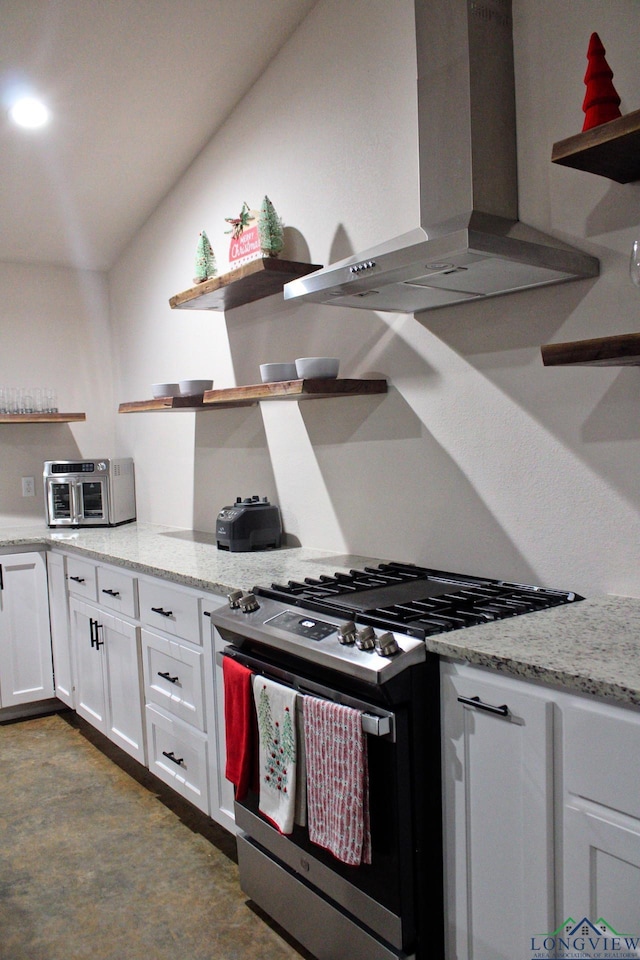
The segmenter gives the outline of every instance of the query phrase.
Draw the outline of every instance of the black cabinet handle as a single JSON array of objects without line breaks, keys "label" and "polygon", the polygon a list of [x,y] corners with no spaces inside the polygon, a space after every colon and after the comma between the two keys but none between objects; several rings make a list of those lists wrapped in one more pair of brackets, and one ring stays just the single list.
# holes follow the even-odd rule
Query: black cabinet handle
[{"label": "black cabinet handle", "polygon": [[107,589],[103,588],[102,593],[106,594],[114,598],[116,598],[120,596],[120,592],[119,591],[115,591],[111,589]]},{"label": "black cabinet handle", "polygon": [[4,589],[3,577],[2,566],[0,563],[0,591]]},{"label": "black cabinet handle", "polygon": [[85,582],[85,578],[74,576],[70,576],[69,579],[75,582],[79,583],[83,583]]},{"label": "black cabinet handle", "polygon": [[209,617],[211,617],[211,611],[203,611],[203,615]]},{"label": "black cabinet handle", "polygon": [[161,607],[152,607],[151,610],[156,613],[165,617],[169,617],[173,616],[172,611],[166,611]]},{"label": "black cabinet handle", "polygon": [[184,766],[184,758],[177,758],[173,751],[168,752],[166,751],[162,751],[162,754],[173,762],[177,765]]},{"label": "black cabinet handle", "polygon": [[180,677],[176,676],[171,676],[168,671],[164,672],[158,671],[158,675],[173,684],[178,683]]},{"label": "black cabinet handle", "polygon": [[457,699],[460,703],[491,713],[506,717],[510,713],[508,706],[504,704],[500,706],[485,703],[479,699],[481,698],[477,696],[472,698],[462,697],[458,697]]},{"label": "black cabinet handle", "polygon": [[99,622],[91,617],[89,621],[90,625],[90,636],[91,646],[98,650],[104,644],[104,640],[99,639],[98,631],[103,629],[103,625],[98,623]]}]

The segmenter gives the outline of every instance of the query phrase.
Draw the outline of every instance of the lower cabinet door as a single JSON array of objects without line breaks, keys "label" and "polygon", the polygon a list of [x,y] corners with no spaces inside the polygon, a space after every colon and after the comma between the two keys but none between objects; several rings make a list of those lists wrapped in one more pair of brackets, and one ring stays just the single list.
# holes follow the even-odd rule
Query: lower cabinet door
[{"label": "lower cabinet door", "polygon": [[203,733],[176,719],[167,715],[152,705],[147,704],[146,711],[147,739],[149,758],[149,770],[205,813],[209,814],[209,803],[207,773],[207,738]]},{"label": "lower cabinet door", "polygon": [[85,719],[143,765],[146,759],[142,702],[139,644],[139,627],[122,620],[84,602],[72,599],[70,603],[71,629],[75,655],[76,677],[76,711]]},{"label": "lower cabinet door", "polygon": [[103,733],[107,733],[105,690],[104,683],[104,656],[102,652],[102,642],[104,638],[96,631],[97,617],[97,610],[82,601],[71,599],[69,607],[70,611],[71,633],[75,657],[76,677],[76,709],[78,714]]},{"label": "lower cabinet door", "polygon": [[554,848],[552,732],[553,702],[524,682],[498,677],[467,665],[441,664],[443,727],[443,779],[445,854],[446,960],[508,960],[530,956],[532,936],[554,930]]},{"label": "lower cabinet door", "polygon": [[[564,906],[566,917],[579,922],[585,917],[595,925],[600,919],[606,921],[607,926],[602,935],[611,938],[619,935],[621,942],[617,948],[625,956],[623,949],[627,937],[634,938],[636,951],[640,945],[640,821],[576,796],[565,808],[564,824]],[[602,956],[609,955],[601,944]]]},{"label": "lower cabinet door", "polygon": [[115,617],[106,617],[101,613],[99,622],[104,624],[104,653],[106,664],[105,679],[106,683],[107,725],[107,736],[130,755],[144,765],[146,759],[142,699],[141,677],[139,652],[140,648],[139,627]]},{"label": "lower cabinet door", "polygon": [[0,706],[9,707],[54,697],[53,673],[49,619],[46,562],[43,554],[34,551],[20,554],[0,555]]}]

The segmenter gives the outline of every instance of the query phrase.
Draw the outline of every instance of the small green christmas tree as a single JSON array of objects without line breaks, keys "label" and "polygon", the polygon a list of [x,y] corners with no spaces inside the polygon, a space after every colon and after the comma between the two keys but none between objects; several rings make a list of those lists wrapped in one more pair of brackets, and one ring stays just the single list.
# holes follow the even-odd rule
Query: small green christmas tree
[{"label": "small green christmas tree", "polygon": [[215,256],[209,240],[204,229],[199,236],[195,260],[195,271],[194,282],[199,283],[203,282],[216,276],[217,270]]},{"label": "small green christmas tree", "polygon": [[283,224],[268,196],[265,196],[261,206],[258,223],[262,254],[276,258],[284,246],[283,229]]}]

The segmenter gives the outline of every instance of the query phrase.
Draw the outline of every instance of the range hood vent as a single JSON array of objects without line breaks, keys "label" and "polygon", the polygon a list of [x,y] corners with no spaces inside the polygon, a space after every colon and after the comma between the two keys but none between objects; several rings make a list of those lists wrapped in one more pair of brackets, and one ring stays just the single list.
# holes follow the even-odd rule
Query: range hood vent
[{"label": "range hood vent", "polygon": [[518,221],[516,131],[511,0],[415,0],[418,71],[418,99],[421,226],[406,234],[284,285],[285,298],[373,310],[410,313],[545,285],[598,276],[599,260]]}]

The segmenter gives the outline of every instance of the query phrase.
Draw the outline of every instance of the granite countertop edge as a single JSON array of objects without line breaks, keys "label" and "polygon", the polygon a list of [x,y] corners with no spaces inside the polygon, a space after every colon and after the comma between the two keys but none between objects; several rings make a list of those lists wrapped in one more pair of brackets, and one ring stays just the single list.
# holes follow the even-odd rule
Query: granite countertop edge
[{"label": "granite countertop edge", "polygon": [[[438,656],[487,668],[498,673],[629,707],[640,708],[640,598],[604,595],[513,618],[426,638],[426,648]],[[236,588],[249,589],[259,583],[279,582],[380,563],[381,559],[301,547],[284,547],[276,551],[232,553],[216,549],[215,536],[151,524],[136,523],[114,528],[89,528],[77,531],[51,529],[44,526],[0,526],[0,550],[31,546],[55,549],[221,596]]]}]

